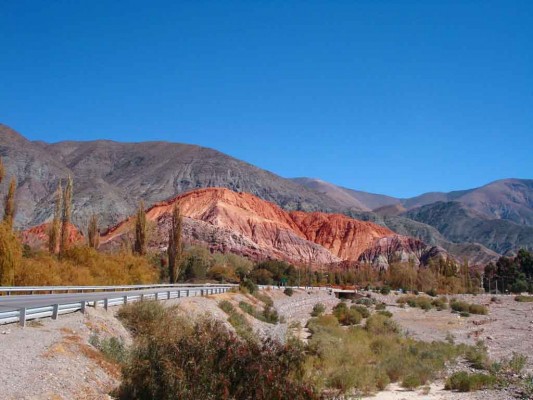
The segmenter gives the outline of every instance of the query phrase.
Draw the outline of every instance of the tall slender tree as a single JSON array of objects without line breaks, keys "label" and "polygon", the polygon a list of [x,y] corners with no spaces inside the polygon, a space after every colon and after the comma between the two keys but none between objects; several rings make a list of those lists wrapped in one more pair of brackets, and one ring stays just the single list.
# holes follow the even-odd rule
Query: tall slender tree
[{"label": "tall slender tree", "polygon": [[67,180],[67,183],[63,193],[63,206],[61,226],[60,245],[59,254],[61,258],[64,254],[64,252],[68,249],[69,243],[69,228],[71,221],[72,198],[73,194],[73,181],[70,175]]},{"label": "tall slender tree", "polygon": [[15,198],[17,182],[15,177],[12,177],[10,183],[7,195],[6,196],[5,202],[4,221],[10,229],[12,229],[16,210],[15,203]]},{"label": "tall slender tree", "polygon": [[140,255],[146,255],[146,247],[147,227],[146,216],[144,204],[142,200],[139,204],[139,207],[137,211],[135,223],[135,231],[134,252]]},{"label": "tall slender tree", "polygon": [[171,227],[169,231],[169,239],[167,252],[168,256],[169,278],[171,283],[177,282],[180,274],[180,267],[182,263],[183,254],[182,233],[182,218],[178,204],[174,204],[172,215]]},{"label": "tall slender tree", "polygon": [[49,228],[48,237],[48,249],[51,254],[55,254],[57,252],[61,231],[62,210],[63,204],[63,191],[60,179],[55,195],[55,200],[53,220]]},{"label": "tall slender tree", "polygon": [[100,236],[98,225],[98,218],[96,214],[92,214],[89,221],[88,226],[88,243],[89,247],[96,249],[98,249]]}]

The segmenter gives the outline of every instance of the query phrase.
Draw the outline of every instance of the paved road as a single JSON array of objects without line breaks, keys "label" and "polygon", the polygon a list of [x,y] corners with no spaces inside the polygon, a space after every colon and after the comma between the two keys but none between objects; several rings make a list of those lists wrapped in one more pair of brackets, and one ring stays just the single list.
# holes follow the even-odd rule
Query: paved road
[{"label": "paved road", "polygon": [[[146,294],[164,293],[168,290],[175,292],[178,288],[170,288],[166,290],[163,287],[158,289],[149,289],[112,292],[81,293],[59,294],[31,295],[4,296],[0,297],[0,312],[15,311],[24,308],[33,308],[50,306],[56,304],[67,304],[80,302],[84,300],[89,301],[118,298],[125,296],[132,296]],[[186,297],[186,291],[190,289],[190,295],[194,296],[196,292],[198,296],[202,288],[196,287],[179,287],[182,297]],[[220,286],[211,286],[203,290],[220,288]],[[165,298],[165,296],[160,297]]]}]

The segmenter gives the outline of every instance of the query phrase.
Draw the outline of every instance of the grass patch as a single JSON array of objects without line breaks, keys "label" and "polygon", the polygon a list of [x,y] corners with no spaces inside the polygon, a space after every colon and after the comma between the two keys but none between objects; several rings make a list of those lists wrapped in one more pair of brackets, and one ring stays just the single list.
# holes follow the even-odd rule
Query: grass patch
[{"label": "grass patch", "polygon": [[520,302],[533,302],[533,296],[520,295],[515,297],[515,301]]},{"label": "grass patch", "polygon": [[435,379],[444,371],[447,363],[466,353],[467,346],[443,342],[419,342],[411,338],[403,337],[396,323],[387,316],[375,313],[367,318],[364,326],[355,326],[343,327],[336,315],[324,315],[311,319],[307,326],[311,333],[308,347],[310,355],[307,364],[306,379],[314,385],[319,392],[325,390],[340,398],[346,393],[357,396],[382,390],[391,382],[398,382],[407,389],[414,389]]},{"label": "grass patch", "polygon": [[123,340],[115,337],[101,339],[97,334],[92,334],[89,339],[89,343],[96,348],[110,361],[120,364],[124,364],[126,361],[128,356],[128,352],[125,345]]},{"label": "grass patch", "polygon": [[258,311],[254,306],[244,301],[239,301],[239,308],[246,313],[257,319],[267,323],[276,324],[279,322],[279,316],[276,310],[267,304],[262,311]]},{"label": "grass patch", "polygon": [[484,315],[488,314],[488,310],[485,306],[478,304],[468,303],[463,301],[459,301],[454,299],[450,302],[450,306],[453,311],[461,313],[466,313],[473,314]]},{"label": "grass patch", "polygon": [[470,392],[474,391],[493,387],[496,383],[496,379],[494,376],[482,373],[474,373],[470,374],[464,371],[460,371],[455,373],[447,379],[445,386],[445,390],[456,390],[462,392]]}]

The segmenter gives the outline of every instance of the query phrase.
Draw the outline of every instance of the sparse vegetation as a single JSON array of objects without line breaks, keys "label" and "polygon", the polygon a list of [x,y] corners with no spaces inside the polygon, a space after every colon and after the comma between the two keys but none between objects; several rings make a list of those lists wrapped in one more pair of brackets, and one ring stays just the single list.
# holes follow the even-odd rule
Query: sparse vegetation
[{"label": "sparse vegetation", "polygon": [[451,299],[450,306],[453,311],[461,313],[484,315],[488,314],[488,310],[485,306],[478,304],[468,303],[463,301],[459,301],[455,299]]},{"label": "sparse vegetation", "polygon": [[[186,399],[251,398],[260,400],[279,399],[318,399],[318,394],[307,384],[303,382],[305,355],[303,348],[296,341],[284,346],[272,341],[258,342],[244,341],[227,331],[221,323],[208,319],[192,320],[180,317],[171,309],[163,309],[159,304],[150,302],[150,307],[162,309],[143,315],[163,315],[155,320],[145,319],[145,334],[136,334],[135,341],[130,357],[123,370],[123,377],[121,385],[113,394],[117,399]],[[134,309],[142,302],[128,306]]]},{"label": "sparse vegetation", "polygon": [[515,301],[520,302],[533,302],[533,296],[530,296],[520,295],[515,297]]},{"label": "sparse vegetation", "polygon": [[119,364],[123,364],[127,361],[128,353],[123,340],[115,337],[103,338],[102,340],[97,334],[93,334],[89,339],[89,343],[102,352],[102,353],[108,360]]},{"label": "sparse vegetation", "polygon": [[284,294],[290,297],[291,296],[294,294],[294,290],[291,288],[289,287],[284,290]]},{"label": "sparse vegetation", "polygon": [[321,315],[325,312],[326,308],[324,304],[322,303],[316,303],[313,307],[313,309],[310,316],[317,317]]},{"label": "sparse vegetation", "polygon": [[474,373],[470,374],[464,371],[460,371],[455,373],[447,379],[445,386],[445,390],[456,390],[462,392],[469,392],[487,388],[494,386],[496,382],[496,378],[494,376],[482,373]]}]

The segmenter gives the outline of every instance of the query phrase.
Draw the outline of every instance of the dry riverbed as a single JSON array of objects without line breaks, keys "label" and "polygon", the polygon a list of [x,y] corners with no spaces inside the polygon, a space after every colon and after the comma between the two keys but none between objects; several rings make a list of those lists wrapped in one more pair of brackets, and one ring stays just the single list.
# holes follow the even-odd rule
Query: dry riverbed
[{"label": "dry riverbed", "polygon": [[[78,313],[62,316],[56,321],[48,319],[29,323],[25,329],[14,324],[0,326],[0,377],[1,399],[108,399],[107,393],[119,383],[120,371],[103,357],[89,342],[91,335],[97,334],[100,338],[117,337],[130,344],[132,338],[115,317],[117,307],[107,312],[102,309],[89,309],[85,315]],[[514,297],[502,296],[501,304],[490,303],[490,296],[463,296],[465,301],[489,305],[489,314],[485,316],[459,317],[448,310],[425,312],[419,309],[397,307],[395,295],[372,295],[388,304],[387,309],[393,313],[393,317],[408,334],[420,340],[444,340],[448,334],[454,335],[456,341],[472,344],[477,340],[484,340],[493,359],[508,357],[515,351],[530,356],[527,367],[533,371],[533,303],[516,303]],[[290,298],[277,289],[268,292],[274,301],[274,305],[284,323],[273,325],[259,321],[247,315],[247,319],[258,335],[272,337],[282,341],[289,335],[296,335],[305,340],[308,334],[305,325],[316,302],[324,303],[329,311],[339,301],[325,291],[311,291],[297,290]],[[424,399],[476,399],[491,400],[512,398],[507,392],[487,391],[462,394],[443,391],[444,382],[436,382],[424,390],[407,391],[395,385],[390,385],[387,390],[372,397],[377,400]],[[205,298],[197,297],[162,302],[168,306],[179,304],[182,311],[188,315],[202,315],[206,313],[225,322],[228,316],[218,307],[218,302],[224,299],[233,303],[236,307],[241,300],[254,304],[258,301],[252,296],[235,293],[228,293]]]}]

